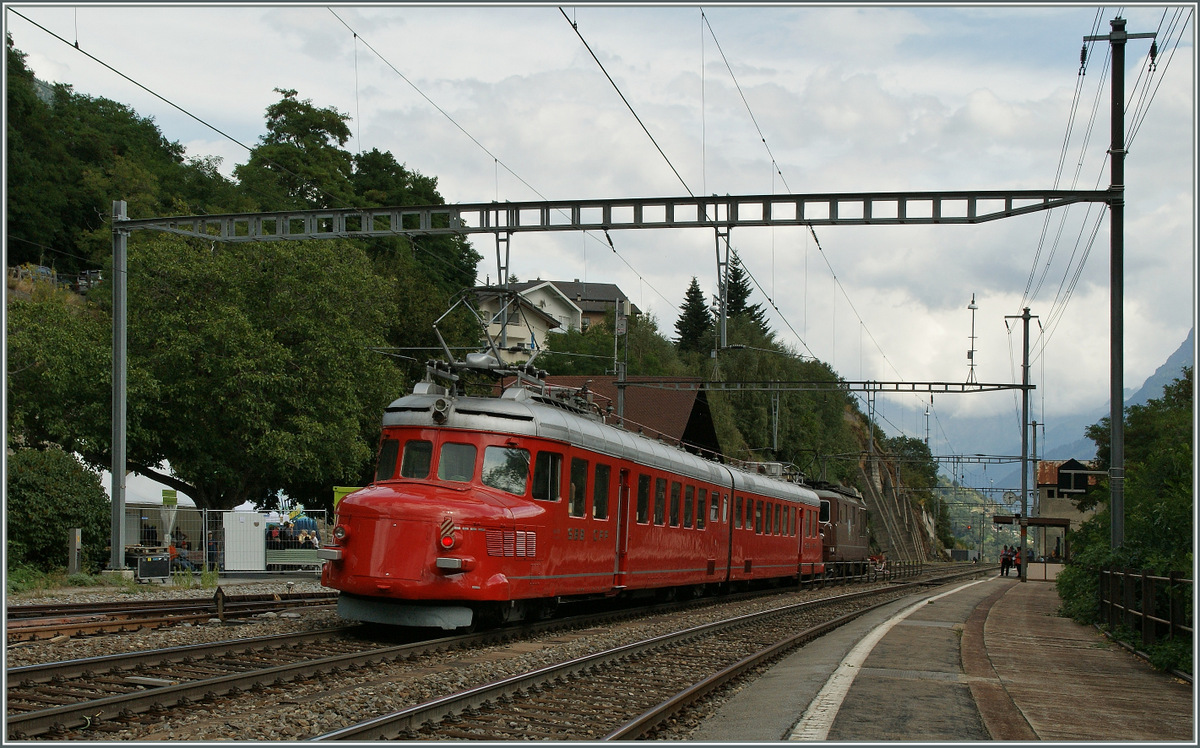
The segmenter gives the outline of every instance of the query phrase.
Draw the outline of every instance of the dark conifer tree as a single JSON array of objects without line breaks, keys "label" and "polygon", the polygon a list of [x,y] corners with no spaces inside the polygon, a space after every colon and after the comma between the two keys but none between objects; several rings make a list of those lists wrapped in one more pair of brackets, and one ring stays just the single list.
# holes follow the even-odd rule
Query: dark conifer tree
[{"label": "dark conifer tree", "polygon": [[727,317],[743,317],[752,322],[763,334],[767,334],[769,330],[764,309],[760,304],[748,304],[751,293],[750,279],[741,264],[740,259],[734,251],[730,259],[728,269],[728,277],[729,289],[727,295]]},{"label": "dark conifer tree", "polygon": [[714,324],[707,306],[705,296],[694,276],[685,294],[685,301],[680,307],[681,313],[675,325],[675,329],[678,336],[677,347],[682,352],[706,352],[712,348],[712,333]]}]

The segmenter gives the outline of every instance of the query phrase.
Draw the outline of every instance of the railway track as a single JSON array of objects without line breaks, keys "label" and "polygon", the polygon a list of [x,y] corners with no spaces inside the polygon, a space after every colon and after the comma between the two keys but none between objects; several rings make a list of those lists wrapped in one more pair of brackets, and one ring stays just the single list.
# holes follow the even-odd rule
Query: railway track
[{"label": "railway track", "polygon": [[[722,621],[630,644],[479,687],[318,736],[316,740],[541,740],[570,741],[641,738],[681,708],[744,671],[815,638],[865,612],[908,593],[894,590],[861,592]],[[776,642],[764,649],[763,641]]]},{"label": "railway track", "polygon": [[98,603],[12,606],[7,608],[6,637],[7,644],[58,637],[122,632],[212,619],[241,618],[294,607],[331,606],[336,605],[336,593],[285,593],[265,595],[227,595],[219,588],[212,599],[184,598],[149,601],[122,601]]},{"label": "railway track", "polygon": [[973,570],[933,580],[918,581],[900,588],[856,592],[724,620],[630,644],[498,681],[323,734],[314,740],[549,740],[558,741],[654,739],[655,730],[681,711],[722,686],[868,612],[912,593],[912,586],[931,586],[965,576],[974,576],[987,570]]},{"label": "railway track", "polygon": [[[362,626],[254,640],[250,639],[9,669],[7,732],[8,738],[94,739],[127,734],[192,713],[194,705],[245,702],[244,694],[286,694],[299,682],[323,694],[347,688],[346,682],[381,677],[390,684],[393,677],[417,678],[433,669],[447,667],[453,650],[495,647],[547,633],[591,626],[603,630],[607,623],[647,616],[647,610],[615,612],[540,623],[516,628],[417,642],[368,642],[355,634]],[[655,612],[685,608],[678,604],[654,608]]]}]

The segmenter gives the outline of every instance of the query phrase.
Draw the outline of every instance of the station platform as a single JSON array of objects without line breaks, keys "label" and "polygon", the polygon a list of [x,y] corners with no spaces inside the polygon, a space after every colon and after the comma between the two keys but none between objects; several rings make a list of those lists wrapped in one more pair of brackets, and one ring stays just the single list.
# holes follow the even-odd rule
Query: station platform
[{"label": "station platform", "polygon": [[1196,742],[1193,686],[1156,670],[1091,628],[1056,615],[1060,603],[1053,582],[993,576],[921,592],[869,613],[781,660],[731,698],[690,737],[703,742],[833,741],[838,742],[929,741],[956,742],[996,740],[1013,741]]}]

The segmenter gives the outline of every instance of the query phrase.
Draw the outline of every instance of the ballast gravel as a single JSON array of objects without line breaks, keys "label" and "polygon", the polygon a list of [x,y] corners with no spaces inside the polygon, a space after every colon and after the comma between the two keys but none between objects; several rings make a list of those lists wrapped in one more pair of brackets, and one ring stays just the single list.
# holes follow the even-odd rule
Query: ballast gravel
[{"label": "ballast gravel", "polygon": [[[323,629],[347,624],[332,609],[318,610],[299,609],[241,619],[231,619],[223,624],[215,618],[206,623],[174,625],[151,630],[17,643],[6,646],[5,669],[27,665],[226,640]],[[6,606],[102,603],[188,598],[213,599],[217,588],[187,588],[152,583],[126,586],[107,586],[63,589],[6,596]],[[275,594],[333,592],[320,584],[314,576],[264,581],[222,581],[221,587],[227,595],[268,595]]]},{"label": "ballast gravel", "polygon": [[[176,711],[170,721],[131,726],[119,732],[83,735],[84,740],[300,741],[468,688],[541,667],[708,622],[837,593],[827,590],[796,592],[748,601],[722,603],[688,612],[643,618],[583,631],[560,632],[489,647],[442,653],[413,662],[386,663],[353,671],[302,679],[255,693],[253,698],[229,699],[194,704],[181,720]],[[328,628],[348,623],[331,610],[301,610],[257,617],[237,625],[214,623],[19,645],[7,648],[5,667],[205,642]],[[263,594],[325,590],[314,580],[290,580],[292,585],[275,580],[226,586],[227,594]],[[33,598],[9,599],[9,604],[129,599],[110,589],[69,591]],[[704,717],[695,712],[655,737],[659,740],[685,739]],[[135,592],[149,599],[186,596],[211,597],[215,590],[184,590],[168,588]],[[715,709],[723,699],[718,699],[707,708]]]}]

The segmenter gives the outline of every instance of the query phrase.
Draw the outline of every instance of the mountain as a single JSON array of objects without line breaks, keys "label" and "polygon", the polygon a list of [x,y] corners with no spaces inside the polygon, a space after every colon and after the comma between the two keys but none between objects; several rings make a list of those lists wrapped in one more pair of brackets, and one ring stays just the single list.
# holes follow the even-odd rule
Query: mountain
[{"label": "mountain", "polygon": [[[1085,436],[1086,429],[1111,413],[1107,402],[1091,415],[1083,414],[1059,419],[1054,428],[1046,427],[1044,435],[1039,433],[1036,447],[1038,459],[1057,460],[1073,459],[1089,460],[1095,457],[1096,445]],[[1126,397],[1125,406],[1144,405],[1151,399],[1162,397],[1165,385],[1180,377],[1184,367],[1192,364],[1194,360],[1194,328],[1189,332],[1181,346],[1147,379],[1137,391]],[[1012,469],[996,485],[1020,486],[1020,469]],[[1020,445],[1018,441],[1015,446],[994,454],[1020,455]]]}]

